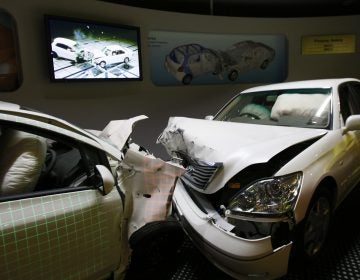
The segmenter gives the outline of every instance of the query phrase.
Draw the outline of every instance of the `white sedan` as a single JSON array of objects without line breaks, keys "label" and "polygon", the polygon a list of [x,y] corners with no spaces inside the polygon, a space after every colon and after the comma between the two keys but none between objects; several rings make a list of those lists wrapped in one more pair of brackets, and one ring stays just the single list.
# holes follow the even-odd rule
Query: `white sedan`
[{"label": "white sedan", "polygon": [[334,211],[360,181],[360,80],[348,78],[343,79],[313,80],[283,83],[251,88],[240,93],[231,100],[211,120],[206,120],[178,117],[170,118],[168,125],[158,139],[178,163],[180,160],[187,171],[177,183],[173,200],[177,215],[185,231],[204,254],[217,266],[230,275],[238,279],[273,279],[286,275],[290,256],[294,255],[308,261],[315,260],[324,246]]},{"label": "white sedan", "polygon": [[124,277],[130,254],[129,241],[133,248],[140,247],[145,251],[151,233],[153,238],[159,235],[154,228],[161,229],[162,233],[166,232],[167,218],[170,213],[169,207],[176,179],[182,173],[182,168],[165,162],[153,156],[130,140],[133,124],[147,117],[141,116],[125,120],[112,121],[101,131],[86,131],[56,117],[30,110],[11,103],[0,102],[0,279],[111,279],[120,279]]},{"label": "white sedan", "polygon": [[123,63],[127,66],[132,56],[132,51],[125,47],[123,47],[119,45],[110,45],[105,47],[100,51],[94,51],[94,55],[93,62],[103,68],[110,65],[116,64]]}]

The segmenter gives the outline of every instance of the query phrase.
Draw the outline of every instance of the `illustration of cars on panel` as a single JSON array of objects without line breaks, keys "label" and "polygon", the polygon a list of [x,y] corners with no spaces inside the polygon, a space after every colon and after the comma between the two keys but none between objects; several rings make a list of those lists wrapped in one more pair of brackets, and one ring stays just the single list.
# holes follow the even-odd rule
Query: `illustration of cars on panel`
[{"label": "illustration of cars on panel", "polygon": [[238,279],[276,279],[287,274],[289,260],[316,261],[324,247],[334,212],[343,200],[360,181],[360,80],[349,78],[290,82],[254,87],[241,92],[228,102],[213,118],[205,120],[181,117],[171,117],[167,126],[157,140],[162,143],[175,162],[181,160],[186,172],[177,183],[173,200],[175,212],[185,231],[206,257],[225,272]]},{"label": "illustration of cars on panel", "polygon": [[199,44],[189,44],[179,46],[171,50],[169,54],[165,58],[165,66],[168,72],[172,74],[175,78],[185,84],[190,84],[193,78],[204,74],[211,73],[220,77],[226,75],[230,81],[235,81],[241,73],[255,69],[266,69],[270,63],[274,60],[275,52],[272,48],[262,43],[248,40],[236,43],[224,51],[207,48]]},{"label": "illustration of cars on panel", "polygon": [[56,37],[53,41],[51,45],[52,51],[52,57],[57,58],[61,58],[69,60],[76,62],[81,62],[89,60],[92,58],[92,52],[88,50],[83,46],[79,43],[73,40],[65,38],[60,37]]},{"label": "illustration of cars on panel", "polygon": [[212,49],[206,48],[199,44],[185,44],[172,49],[165,59],[165,66],[168,72],[172,74],[176,79],[180,81],[184,84],[190,84],[194,77],[207,73],[212,73],[216,74],[217,70],[219,66],[219,58],[216,52]]},{"label": "illustration of cars on panel", "polygon": [[[125,120],[111,121],[102,131],[92,130],[84,130],[61,119],[10,103],[0,102],[0,279],[111,279],[122,279],[125,274],[132,248],[141,247],[142,251],[159,236],[156,228],[166,233],[167,219],[175,181],[182,171],[181,167],[160,160],[133,142],[130,137],[133,125],[146,117],[140,116]],[[151,233],[152,242],[148,240]]]},{"label": "illustration of cars on panel", "polygon": [[260,42],[256,42],[248,40],[240,42],[234,44],[226,50],[219,52],[221,59],[221,63],[224,72],[225,70],[230,81],[234,81],[238,78],[239,74],[254,69],[266,69],[269,65],[274,59],[275,55],[275,51],[270,47]]},{"label": "illustration of cars on panel", "polygon": [[125,47],[123,47],[119,45],[110,45],[105,47],[99,51],[94,51],[94,55],[93,62],[103,68],[104,68],[108,65],[123,63],[126,65],[128,64],[132,55],[132,51]]}]

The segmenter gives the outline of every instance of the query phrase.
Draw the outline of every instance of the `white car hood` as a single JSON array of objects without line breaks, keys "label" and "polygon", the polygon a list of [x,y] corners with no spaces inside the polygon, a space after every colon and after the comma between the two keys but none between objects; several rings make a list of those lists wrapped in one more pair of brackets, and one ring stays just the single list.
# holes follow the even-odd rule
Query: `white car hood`
[{"label": "white car hood", "polygon": [[[172,155],[177,151],[183,152],[192,158],[208,162],[222,162],[224,167],[221,181],[224,183],[237,173],[246,167],[253,164],[267,162],[274,156],[285,149],[295,144],[326,134],[328,130],[320,129],[300,128],[292,127],[226,122],[178,117],[171,117],[169,121],[168,125],[159,137],[157,142],[163,144],[169,154]],[[208,192],[213,192],[223,186],[209,186]]]}]

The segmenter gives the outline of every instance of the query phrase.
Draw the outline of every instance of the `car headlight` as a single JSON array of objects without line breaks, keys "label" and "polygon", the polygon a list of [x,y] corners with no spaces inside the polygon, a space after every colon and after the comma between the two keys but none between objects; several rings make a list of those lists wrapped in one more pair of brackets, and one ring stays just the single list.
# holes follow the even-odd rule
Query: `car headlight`
[{"label": "car headlight", "polygon": [[302,172],[296,172],[288,175],[268,178],[256,181],[246,188],[238,193],[231,199],[227,209],[228,214],[232,215],[259,215],[282,216],[292,210],[297,199],[302,179]]}]

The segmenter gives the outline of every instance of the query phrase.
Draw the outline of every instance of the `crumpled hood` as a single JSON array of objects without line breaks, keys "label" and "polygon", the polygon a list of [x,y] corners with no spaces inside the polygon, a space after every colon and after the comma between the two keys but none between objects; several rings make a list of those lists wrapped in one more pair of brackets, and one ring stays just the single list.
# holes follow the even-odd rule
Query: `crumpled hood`
[{"label": "crumpled hood", "polygon": [[[133,130],[134,125],[139,121],[149,118],[144,115],[140,115],[135,117],[123,120],[114,120],[110,121],[107,125],[102,131],[87,129],[88,132],[90,132],[102,140],[103,140],[110,144],[111,146],[116,148],[120,152],[122,151]],[[112,151],[107,151],[110,152]]]},{"label": "crumpled hood", "polygon": [[[281,126],[275,126],[227,122],[179,117],[170,118],[167,126],[159,137],[157,142],[163,144],[169,154],[173,156],[173,152],[178,151],[182,152],[195,159],[210,162],[222,162],[224,166],[224,172],[219,175],[224,178],[220,181],[225,181],[229,179],[238,172],[251,164],[267,162],[274,156],[285,149],[295,144],[326,134],[327,130],[321,129],[300,128]],[[208,192],[215,191],[223,186],[209,186]]]}]

